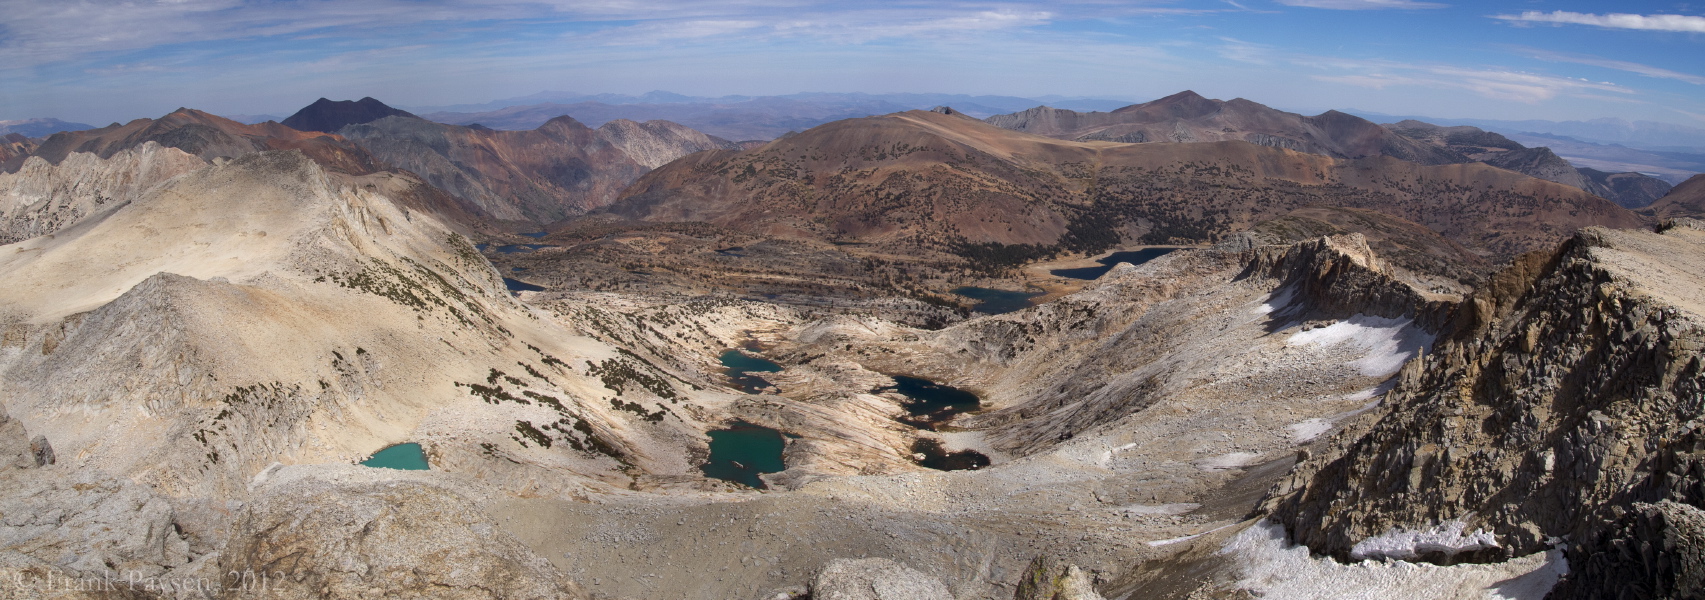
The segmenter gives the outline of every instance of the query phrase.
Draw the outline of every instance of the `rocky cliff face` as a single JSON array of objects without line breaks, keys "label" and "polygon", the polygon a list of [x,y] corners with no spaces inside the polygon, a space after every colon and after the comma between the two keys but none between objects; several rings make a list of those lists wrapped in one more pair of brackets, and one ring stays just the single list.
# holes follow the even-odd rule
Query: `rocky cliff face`
[{"label": "rocky cliff face", "polygon": [[[1405,368],[1380,412],[1332,440],[1275,489],[1266,509],[1300,544],[1344,559],[1384,556],[1441,560],[1483,559],[1531,554],[1564,539],[1572,572],[1562,597],[1593,597],[1618,585],[1650,585],[1632,597],[1676,597],[1698,572],[1689,556],[1698,556],[1693,513],[1702,503],[1699,415],[1705,410],[1705,310],[1696,293],[1705,283],[1705,225],[1682,220],[1656,233],[1589,229],[1550,254],[1531,254],[1497,276],[1454,315],[1453,332],[1423,359]],[[1637,568],[1642,551],[1653,561]]]},{"label": "rocky cliff face", "polygon": [[87,153],[76,153],[56,166],[36,156],[26,160],[18,173],[0,173],[0,245],[54,233],[79,221],[94,212],[114,209],[139,196],[150,188],[174,177],[205,166],[205,161],[176,149],[163,147],[151,141],[134,149],[122,151],[106,159]]},{"label": "rocky cliff face", "polygon": [[742,148],[739,144],[715,137],[672,122],[655,120],[640,123],[625,119],[616,119],[599,126],[597,132],[604,139],[618,147],[631,159],[649,169],[654,169],[686,155],[702,151],[715,149],[736,150]]}]

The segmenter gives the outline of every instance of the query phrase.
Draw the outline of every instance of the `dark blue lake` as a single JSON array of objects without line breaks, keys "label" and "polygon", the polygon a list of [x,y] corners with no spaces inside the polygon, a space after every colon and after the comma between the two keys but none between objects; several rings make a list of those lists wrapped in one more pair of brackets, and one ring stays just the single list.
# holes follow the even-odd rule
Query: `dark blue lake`
[{"label": "dark blue lake", "polygon": [[961,286],[950,291],[955,294],[974,299],[979,301],[972,309],[987,314],[1001,314],[1013,312],[1032,306],[1032,299],[1045,294],[1041,292],[1020,292],[969,286]]},{"label": "dark blue lake", "polygon": [[1056,269],[1049,271],[1053,275],[1063,277],[1086,280],[1095,280],[1110,271],[1112,267],[1122,262],[1134,265],[1140,265],[1180,249],[1176,248],[1145,248],[1140,250],[1115,252],[1096,261],[1103,266],[1066,269]]},{"label": "dark blue lake", "polygon": [[730,247],[714,250],[717,254],[725,256],[738,257],[745,257],[744,251],[744,247]]},{"label": "dark blue lake", "polygon": [[710,441],[710,454],[707,464],[700,467],[706,476],[743,484],[760,490],[767,487],[759,477],[760,473],[772,473],[782,471],[785,467],[782,456],[785,445],[783,434],[778,430],[735,420],[727,429],[707,431]]},{"label": "dark blue lake", "polygon": [[359,464],[370,467],[403,470],[429,470],[429,465],[421,447],[418,443],[403,443],[384,448]]},{"label": "dark blue lake", "polygon": [[503,280],[507,289],[513,292],[524,291],[545,291],[547,288],[515,279],[504,277]]},{"label": "dark blue lake", "polygon": [[508,254],[528,252],[532,252],[538,249],[552,246],[545,244],[521,244],[519,245],[502,245],[497,247],[497,251],[501,253]]},{"label": "dark blue lake", "polygon": [[911,400],[903,405],[910,415],[903,420],[921,429],[934,429],[936,424],[947,420],[960,413],[980,409],[981,400],[971,392],[919,378],[904,376],[893,376],[897,385],[886,389],[900,393]]},{"label": "dark blue lake", "polygon": [[725,367],[724,372],[734,383],[747,393],[754,394],[763,388],[770,387],[771,383],[761,377],[750,374],[760,372],[778,372],[782,370],[780,365],[771,361],[751,355],[736,349],[729,349],[719,356],[720,363]]},{"label": "dark blue lake", "polygon": [[960,470],[973,470],[988,466],[992,462],[989,457],[977,451],[968,449],[955,452],[947,452],[940,441],[931,439],[918,439],[912,446],[913,454],[923,454],[922,460],[914,458],[914,462],[927,468],[947,471]]}]

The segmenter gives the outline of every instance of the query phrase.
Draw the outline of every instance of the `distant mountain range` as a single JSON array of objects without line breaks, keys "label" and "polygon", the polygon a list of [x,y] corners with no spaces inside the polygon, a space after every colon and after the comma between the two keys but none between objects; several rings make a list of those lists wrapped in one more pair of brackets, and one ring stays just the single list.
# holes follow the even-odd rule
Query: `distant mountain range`
[{"label": "distant mountain range", "polygon": [[1646,150],[1705,154],[1705,128],[1650,121],[1632,121],[1616,118],[1604,118],[1579,121],[1464,119],[1392,115],[1346,108],[1346,112],[1379,122],[1395,122],[1409,119],[1420,120],[1440,125],[1469,125],[1507,135],[1526,134],[1547,134],[1553,136],[1565,136],[1580,141],[1602,144],[1613,144]]},{"label": "distant mountain range", "polygon": [[[998,267],[1060,252],[1097,253],[1120,244],[1201,244],[1299,208],[1317,205],[1372,209],[1419,223],[1497,262],[1552,243],[1586,225],[1637,226],[1636,215],[1582,190],[1479,163],[1424,165],[1376,153],[1353,158],[1306,154],[1237,140],[1137,143],[1052,139],[1011,130],[945,111],[916,111],[830,123],[744,152],[718,151],[691,155],[649,172],[603,211],[632,219],[655,222],[704,222],[741,231],[867,244],[907,256],[958,255],[973,263]],[[1196,104],[1186,97],[1173,104]]]},{"label": "distant mountain range", "polygon": [[769,96],[730,95],[717,97],[690,96],[664,91],[654,91],[639,95],[609,94],[586,94],[571,92],[546,91],[535,94],[475,104],[405,107],[418,114],[454,112],[459,113],[490,112],[512,107],[545,104],[597,103],[610,105],[659,104],[692,104],[727,105],[768,100],[784,100],[810,103],[843,104],[887,103],[911,109],[947,105],[972,115],[983,116],[1019,110],[1042,104],[1079,110],[1110,110],[1131,104],[1128,100],[1053,95],[1027,98],[1011,96],[987,95],[906,93],[902,94],[834,93],[814,92]]},{"label": "distant mountain range", "polygon": [[692,97],[666,92],[653,92],[638,96],[606,94],[589,95],[556,91],[482,104],[414,108],[415,113],[430,120],[459,125],[478,125],[501,130],[530,130],[557,116],[569,115],[592,128],[619,118],[637,121],[667,120],[729,140],[768,140],[837,120],[869,116],[948,105],[958,111],[978,118],[1029,108],[1045,102],[1081,110],[1109,110],[1127,105],[1129,101],[1049,96],[1045,99],[987,95],[921,94],[804,93],[781,96],[727,96],[716,98]]},{"label": "distant mountain range", "polygon": [[1312,117],[1284,111],[1241,98],[1226,101],[1207,99],[1189,90],[1160,99],[1107,112],[1081,112],[1044,106],[985,119],[998,127],[1061,139],[1088,142],[1102,141],[1124,143],[1242,141],[1342,159],[1387,156],[1427,165],[1440,165],[1479,162],[1585,190],[1629,208],[1645,207],[1668,192],[1670,183],[1637,172],[1583,172],[1545,147],[1528,148],[1501,135],[1470,126],[1444,127],[1411,119],[1383,126],[1345,112],[1329,111]]},{"label": "distant mountain range", "polygon": [[53,118],[31,118],[18,120],[0,120],[0,136],[14,133],[27,137],[41,137],[64,131],[74,131],[94,128],[94,126],[82,123],[68,122]]}]

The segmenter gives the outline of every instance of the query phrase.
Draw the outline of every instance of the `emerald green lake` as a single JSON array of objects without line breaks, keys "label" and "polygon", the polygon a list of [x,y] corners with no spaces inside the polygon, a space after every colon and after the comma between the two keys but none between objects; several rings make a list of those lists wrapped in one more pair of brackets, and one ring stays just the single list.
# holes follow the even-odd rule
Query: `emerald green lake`
[{"label": "emerald green lake", "polygon": [[359,464],[370,467],[403,470],[429,470],[429,465],[421,447],[418,443],[403,443],[384,448]]},{"label": "emerald green lake", "polygon": [[711,437],[709,462],[701,467],[706,476],[743,484],[760,490],[767,487],[759,477],[760,473],[772,473],[784,470],[782,455],[785,444],[783,434],[778,430],[735,420],[729,428],[706,432]]}]

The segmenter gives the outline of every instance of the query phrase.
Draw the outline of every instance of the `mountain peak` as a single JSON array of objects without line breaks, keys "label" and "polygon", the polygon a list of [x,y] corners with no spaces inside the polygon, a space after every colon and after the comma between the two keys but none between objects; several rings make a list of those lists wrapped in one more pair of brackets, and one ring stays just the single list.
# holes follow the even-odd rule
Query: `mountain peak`
[{"label": "mountain peak", "polygon": [[389,106],[371,97],[364,97],[357,101],[333,101],[323,97],[283,121],[283,125],[302,131],[313,131],[333,133],[348,125],[365,123],[391,116],[402,116],[416,118],[413,114]]}]

